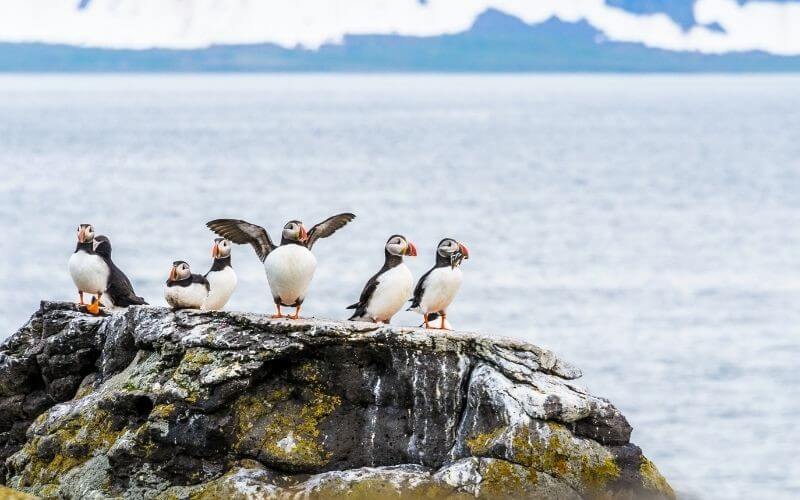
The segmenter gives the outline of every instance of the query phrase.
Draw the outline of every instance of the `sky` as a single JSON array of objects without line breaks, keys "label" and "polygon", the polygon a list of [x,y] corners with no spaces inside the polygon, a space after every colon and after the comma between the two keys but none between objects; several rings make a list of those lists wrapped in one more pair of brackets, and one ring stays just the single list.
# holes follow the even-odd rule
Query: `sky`
[{"label": "sky", "polygon": [[[313,49],[327,43],[339,43],[346,34],[395,34],[423,36],[458,33],[468,29],[479,14],[491,7],[515,16],[530,24],[540,23],[554,16],[566,22],[586,21],[611,40],[643,43],[647,46],[672,50],[712,53],[757,50],[783,55],[800,53],[800,21],[800,2],[757,0],[694,0],[694,17],[697,23],[686,29],[664,13],[640,14],[609,5],[603,0],[122,0],[3,0],[0,4],[0,42],[39,42],[98,47],[143,49],[155,47],[198,48],[216,44],[274,43],[289,48],[298,46]],[[640,0],[627,0],[628,5]]]}]

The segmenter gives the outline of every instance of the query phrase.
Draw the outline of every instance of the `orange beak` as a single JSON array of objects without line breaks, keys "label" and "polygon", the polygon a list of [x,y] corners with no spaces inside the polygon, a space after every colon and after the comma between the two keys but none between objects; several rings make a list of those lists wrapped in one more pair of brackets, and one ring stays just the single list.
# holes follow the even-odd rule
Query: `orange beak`
[{"label": "orange beak", "polygon": [[78,232],[78,240],[81,244],[82,243],[85,241],[85,230],[84,228],[80,228]]},{"label": "orange beak", "polygon": [[465,259],[468,259],[469,257],[469,252],[466,246],[460,243],[459,244],[459,249],[460,251],[463,255]]},{"label": "orange beak", "polygon": [[169,276],[169,281],[176,281],[177,277],[177,271],[175,266],[173,266],[170,271]]},{"label": "orange beak", "polygon": [[302,226],[301,224],[300,229],[299,241],[304,242],[308,240],[308,235],[307,231],[303,225]]},{"label": "orange beak", "polygon": [[414,244],[410,241],[408,241],[408,243],[405,254],[409,256],[417,256],[417,250]]},{"label": "orange beak", "polygon": [[211,257],[216,259],[219,255],[219,247],[217,243],[215,242],[212,247],[212,253],[210,254],[213,256]]}]

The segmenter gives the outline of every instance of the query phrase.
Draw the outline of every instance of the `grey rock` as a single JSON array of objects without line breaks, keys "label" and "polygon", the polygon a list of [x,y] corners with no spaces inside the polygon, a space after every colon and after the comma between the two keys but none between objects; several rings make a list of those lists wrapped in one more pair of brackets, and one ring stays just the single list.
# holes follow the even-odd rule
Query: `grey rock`
[{"label": "grey rock", "polygon": [[324,498],[357,493],[369,497],[402,494],[433,497],[510,497],[573,498],[600,495],[672,497],[670,486],[630,440],[631,426],[614,406],[575,383],[581,372],[548,350],[507,338],[333,320],[274,320],[258,314],[169,310],[155,307],[132,307],[104,318],[86,315],[71,304],[45,302],[29,322],[0,347],[0,479],[11,487],[45,497],[80,498],[187,498],[201,494],[221,498],[293,497]]}]

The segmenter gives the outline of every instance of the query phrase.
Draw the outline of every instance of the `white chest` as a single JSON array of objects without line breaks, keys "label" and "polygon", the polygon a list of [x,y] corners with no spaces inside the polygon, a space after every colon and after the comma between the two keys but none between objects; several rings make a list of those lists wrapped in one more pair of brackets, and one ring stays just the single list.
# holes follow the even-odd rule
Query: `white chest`
[{"label": "white chest", "polygon": [[170,306],[176,309],[201,309],[206,298],[208,292],[205,286],[200,283],[193,283],[187,286],[165,286],[164,295],[167,302]]},{"label": "white chest", "polygon": [[374,320],[379,321],[388,321],[400,310],[411,295],[413,284],[413,277],[410,271],[406,265],[402,263],[382,274],[379,278],[378,284],[367,304],[366,310],[368,315]]},{"label": "white chest", "polygon": [[422,310],[427,313],[445,310],[452,302],[459,290],[462,282],[462,274],[460,268],[443,267],[435,269],[430,273],[426,280],[426,284],[420,305]]},{"label": "white chest", "polygon": [[268,282],[273,296],[280,299],[283,305],[292,306],[297,302],[303,300],[314,274],[316,266],[316,258],[308,249],[299,245],[289,244],[280,246],[270,253],[264,263]]},{"label": "white chest", "polygon": [[73,253],[69,260],[69,271],[74,283],[79,291],[94,294],[103,293],[106,289],[110,270],[101,257],[80,250],[80,251]]},{"label": "white chest", "polygon": [[219,310],[223,308],[230,298],[236,287],[238,280],[235,271],[230,266],[218,271],[213,271],[208,273],[206,277],[209,282],[210,288],[204,304],[203,309],[210,310]]}]

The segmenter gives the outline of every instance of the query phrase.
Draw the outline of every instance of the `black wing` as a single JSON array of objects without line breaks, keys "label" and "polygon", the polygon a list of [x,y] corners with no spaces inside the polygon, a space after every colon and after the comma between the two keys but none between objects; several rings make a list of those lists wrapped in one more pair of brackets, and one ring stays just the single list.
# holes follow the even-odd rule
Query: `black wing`
[{"label": "black wing", "polygon": [[207,289],[205,290],[210,290],[210,284],[205,276],[198,274],[193,274],[191,275],[192,283],[199,283],[203,285]]},{"label": "black wing", "polygon": [[263,262],[267,256],[275,247],[266,230],[262,227],[242,220],[234,219],[218,219],[210,221],[206,225],[217,234],[228,239],[233,242],[239,244],[251,244],[260,260]]},{"label": "black wing", "polygon": [[366,312],[367,305],[378,285],[378,278],[381,273],[380,271],[370,278],[363,289],[358,302],[347,307],[346,309],[356,309],[356,310],[350,319],[363,316]]},{"label": "black wing", "polygon": [[110,273],[108,286],[106,292],[111,298],[115,306],[124,307],[132,305],[147,305],[146,301],[141,297],[137,296],[134,291],[131,282],[123,272],[112,262],[108,262],[110,269]]},{"label": "black wing", "polygon": [[308,239],[306,243],[307,248],[311,249],[315,242],[319,239],[328,237],[354,219],[355,215],[351,213],[343,213],[331,217],[320,223],[319,223],[312,227],[308,233]]},{"label": "black wing", "polygon": [[415,287],[413,296],[411,300],[411,306],[406,310],[411,310],[420,306],[422,298],[426,285],[426,281],[430,273],[436,268],[435,266],[423,274],[420,278]]}]

